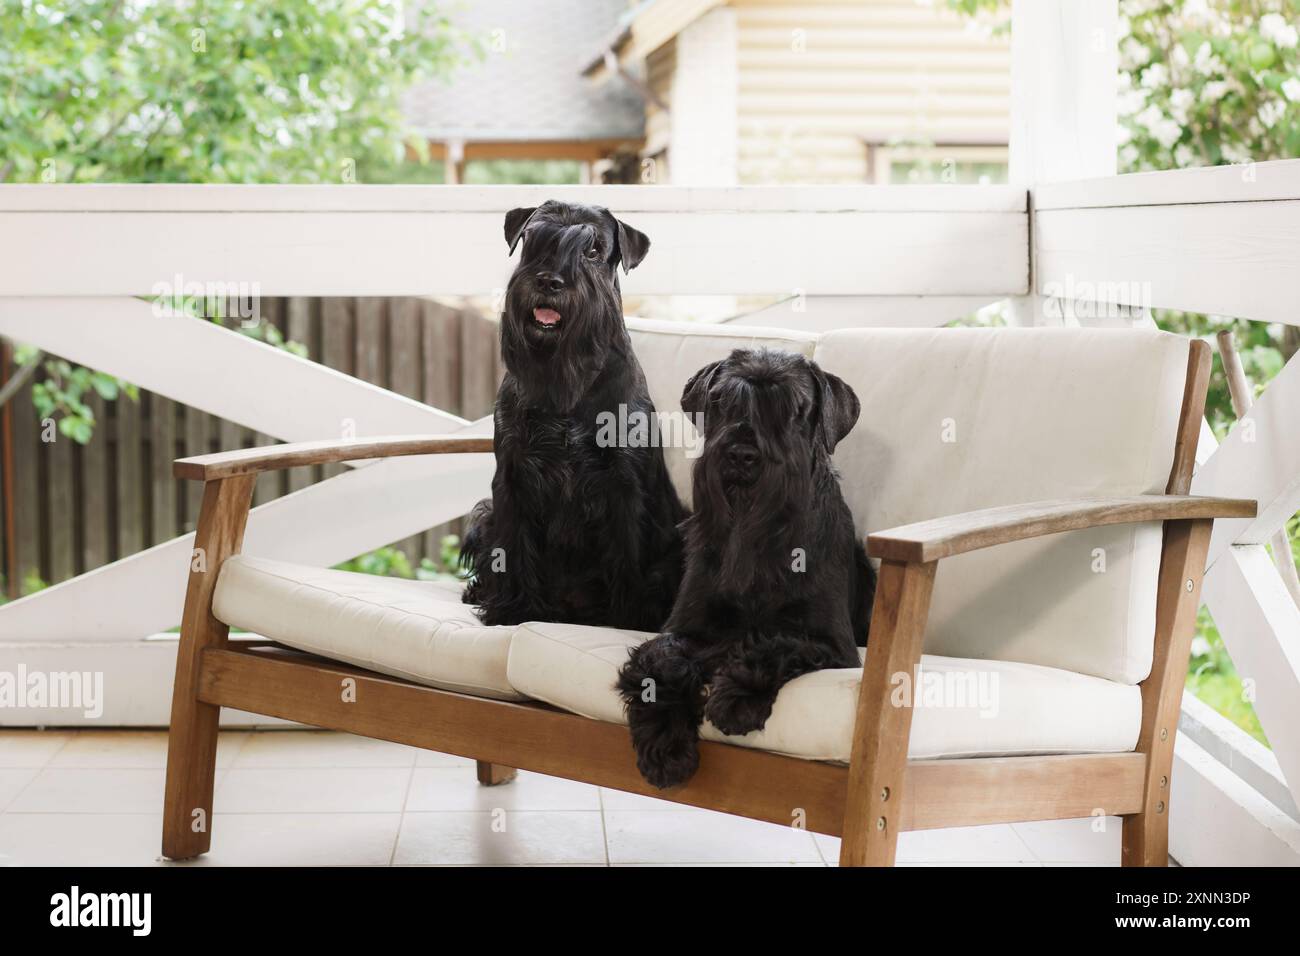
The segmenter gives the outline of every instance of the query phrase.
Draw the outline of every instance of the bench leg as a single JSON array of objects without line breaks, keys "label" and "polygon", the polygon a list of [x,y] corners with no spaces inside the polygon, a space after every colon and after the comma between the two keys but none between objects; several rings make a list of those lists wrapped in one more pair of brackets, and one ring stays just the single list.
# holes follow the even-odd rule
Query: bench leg
[{"label": "bench leg", "polygon": [[1137,750],[1147,756],[1143,812],[1122,818],[1122,866],[1166,866],[1168,862],[1168,828],[1171,788],[1170,784],[1175,741],[1191,641],[1194,633],[1212,524],[1211,520],[1184,520],[1166,522],[1157,597],[1154,657],[1150,676],[1141,684],[1143,717]]},{"label": "bench leg", "polygon": [[220,707],[198,700],[203,650],[224,645],[229,628],[212,615],[212,598],[221,563],[241,547],[255,476],[241,476],[209,482],[205,485],[182,620],[170,724],[163,825],[162,855],[171,860],[185,860],[209,850],[219,713]]},{"label": "bench leg", "polygon": [[476,761],[477,777],[479,783],[484,786],[497,786],[514,780],[518,770],[482,761]]},{"label": "bench leg", "polygon": [[839,860],[840,866],[893,866],[903,804],[903,789],[915,686],[899,706],[892,695],[899,681],[913,682],[921,656],[936,563],[903,563],[887,560],[882,562],[873,609],[852,745],[843,835]]}]

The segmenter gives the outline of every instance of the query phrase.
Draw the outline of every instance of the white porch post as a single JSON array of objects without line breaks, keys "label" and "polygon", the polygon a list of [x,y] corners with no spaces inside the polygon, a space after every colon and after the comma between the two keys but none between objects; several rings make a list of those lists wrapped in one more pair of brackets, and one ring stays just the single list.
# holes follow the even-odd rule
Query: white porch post
[{"label": "white porch post", "polygon": [[[1011,120],[1009,146],[1009,182],[1031,191],[1041,183],[1116,175],[1117,144],[1118,0],[1012,0]],[[1062,304],[1040,294],[1034,275],[1034,234],[1031,197],[1030,294],[1012,299],[1012,320],[1020,325],[1062,324]]]}]

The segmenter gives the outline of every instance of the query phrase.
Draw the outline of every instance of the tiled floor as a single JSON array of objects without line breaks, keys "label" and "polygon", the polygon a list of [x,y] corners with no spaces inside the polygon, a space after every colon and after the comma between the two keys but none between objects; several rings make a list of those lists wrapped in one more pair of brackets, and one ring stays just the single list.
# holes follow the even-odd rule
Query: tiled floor
[{"label": "tiled floor", "polygon": [[[609,865],[666,864],[825,865],[837,859],[837,839],[524,772],[512,783],[491,789],[477,785],[472,761],[346,735],[309,731],[223,732],[219,749],[212,851],[196,865]],[[0,731],[0,865],[154,865],[158,859],[166,741],[164,733],[132,731],[18,731]],[[899,865],[1118,865],[1121,829],[1117,818],[904,833],[899,841]]]}]

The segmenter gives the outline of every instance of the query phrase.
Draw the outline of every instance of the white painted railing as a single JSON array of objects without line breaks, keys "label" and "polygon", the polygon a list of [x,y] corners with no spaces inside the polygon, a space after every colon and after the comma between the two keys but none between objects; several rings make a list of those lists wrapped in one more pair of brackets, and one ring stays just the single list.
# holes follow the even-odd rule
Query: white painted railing
[{"label": "white painted railing", "polygon": [[[503,232],[504,212],[551,197],[605,204],[652,236],[652,254],[623,281],[629,293],[775,293],[821,303],[887,303],[921,300],[955,305],[984,302],[1028,291],[1027,194],[1008,187],[910,187],[706,189],[659,187],[409,187],[149,186],[4,186],[0,196],[0,333],[129,380],[150,391],[282,440],[456,431],[470,426],[455,416],[185,316],[161,315],[139,298],[159,285],[224,284],[268,295],[489,294],[503,285],[510,268]],[[463,514],[489,488],[490,457],[374,463],[257,508],[249,518],[248,547],[283,559],[332,564]],[[69,645],[130,642],[177,624],[190,545],[186,535],[0,608],[0,642],[39,641]],[[807,312],[788,309],[777,324],[796,326]],[[318,521],[329,514],[348,514],[348,521]]]},{"label": "white painted railing", "polygon": [[[1300,160],[1241,169],[1119,177],[1034,188],[1032,256],[1028,191],[1009,187],[687,188],[0,186],[0,333],[123,376],[156,393],[285,440],[333,437],[349,426],[357,435],[465,430],[471,423],[183,316],[162,318],[138,298],[163,281],[259,283],[262,295],[491,294],[509,273],[501,221],[505,210],[553,196],[606,204],[653,237],[652,255],[624,281],[630,294],[770,293],[808,297],[809,309],[771,311],[761,320],[783,326],[939,324],[945,307],[1028,295],[1124,306],[1126,318],[1160,306],[1217,311],[1246,318],[1295,322],[1293,276],[1300,257]],[[1300,774],[1300,616],[1259,544],[1300,506],[1300,365],[1295,361],[1275,380],[1252,411],[1251,441],[1240,427],[1203,461],[1194,491],[1259,497],[1260,518],[1220,529],[1204,593],[1238,667],[1258,688],[1256,706],[1293,794]],[[254,510],[248,529],[250,551],[326,565],[462,514],[487,488],[491,460],[407,460],[369,464]],[[0,670],[18,643],[45,648],[127,648],[177,622],[190,543],[183,537],[0,609]],[[1200,765],[1187,771],[1188,786],[1211,786],[1212,775]],[[347,521],[320,521],[321,514],[347,514]]]}]

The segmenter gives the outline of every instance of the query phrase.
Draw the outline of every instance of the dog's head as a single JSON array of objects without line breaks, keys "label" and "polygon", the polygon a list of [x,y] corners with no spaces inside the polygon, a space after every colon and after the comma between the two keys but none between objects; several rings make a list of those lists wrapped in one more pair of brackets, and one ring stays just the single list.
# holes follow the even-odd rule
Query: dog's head
[{"label": "dog's head", "polygon": [[616,323],[622,327],[621,300],[616,270],[621,263],[625,273],[640,263],[650,247],[647,236],[620,221],[605,208],[549,200],[538,207],[513,209],[505,217],[505,237],[511,253],[522,243],[521,258],[508,283],[504,314],[505,330],[521,345],[541,352],[556,349],[564,340],[600,336],[604,324]]},{"label": "dog's head", "polygon": [[765,563],[755,556],[796,547],[809,547],[815,524],[819,480],[831,473],[830,454],[856,423],[861,406],[848,384],[798,354],[765,349],[733,351],[729,357],[704,367],[687,382],[682,398],[683,409],[702,425],[706,445],[693,470],[694,510],[687,533],[689,546],[713,548],[717,563],[711,578],[718,589],[740,595],[762,584],[754,577],[763,568],[785,568],[785,562]]},{"label": "dog's head", "polygon": [[729,357],[700,369],[686,384],[682,398],[682,409],[704,423],[705,451],[696,468],[727,489],[748,488],[811,473],[816,464],[827,457],[856,424],[861,407],[853,390],[842,380],[799,354],[767,349],[733,351]]}]

